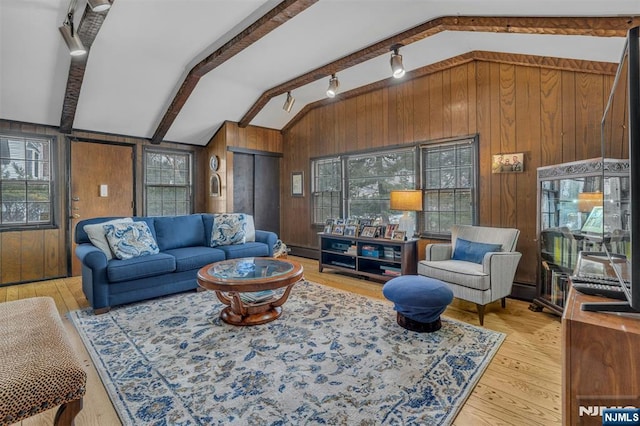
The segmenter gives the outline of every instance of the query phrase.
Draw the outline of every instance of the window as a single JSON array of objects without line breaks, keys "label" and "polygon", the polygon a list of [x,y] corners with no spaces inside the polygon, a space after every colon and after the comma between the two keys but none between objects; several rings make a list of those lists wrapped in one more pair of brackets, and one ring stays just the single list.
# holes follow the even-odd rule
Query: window
[{"label": "window", "polygon": [[400,215],[393,218],[389,207],[390,191],[398,189],[415,189],[415,149],[371,153],[364,155],[346,157],[347,178],[346,182],[347,188],[347,217],[380,219],[384,222],[396,222]]},{"label": "window", "polygon": [[[324,224],[326,219],[343,217],[393,220],[389,206],[390,191],[397,189],[415,189],[415,148],[403,149],[405,150],[381,151],[349,156],[312,160],[313,180],[313,224]],[[345,190],[343,194],[342,187],[343,183]]]},{"label": "window", "polygon": [[145,215],[150,216],[165,216],[189,214],[192,210],[192,202],[191,198],[192,190],[191,153],[172,151],[163,151],[148,149],[145,152]]},{"label": "window", "polygon": [[423,170],[423,197],[424,207],[422,232],[428,235],[449,235],[452,224],[475,224],[477,220],[476,202],[477,192],[477,138],[425,145],[421,146]]},{"label": "window", "polygon": [[327,159],[312,160],[312,188],[313,210],[313,224],[324,224],[326,219],[341,217],[342,174],[341,169],[341,163],[339,158],[327,158]]},{"label": "window", "polygon": [[0,135],[0,198],[1,204],[0,227],[8,227],[53,224],[53,214],[52,189],[53,183],[51,158],[53,139]]}]

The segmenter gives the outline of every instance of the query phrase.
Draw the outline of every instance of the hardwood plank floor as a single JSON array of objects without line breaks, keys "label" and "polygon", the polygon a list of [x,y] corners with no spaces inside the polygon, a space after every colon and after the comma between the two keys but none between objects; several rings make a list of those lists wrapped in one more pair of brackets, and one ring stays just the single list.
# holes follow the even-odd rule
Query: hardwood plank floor
[{"label": "hardwood plank floor", "polygon": [[[460,426],[475,425],[561,425],[561,340],[560,319],[548,313],[536,313],[528,310],[529,302],[508,299],[506,309],[501,309],[499,301],[486,307],[484,327],[505,333],[507,337],[457,417],[454,424]],[[70,311],[89,306],[82,293],[80,277],[66,278],[0,288],[0,303],[35,296],[52,296],[62,316],[74,346],[82,358],[88,372],[88,385],[83,408],[76,420],[76,426],[94,425],[99,426],[120,425],[119,420],[95,369],[77,333],[65,314]],[[318,261],[291,256],[304,266],[306,279],[332,287],[372,297],[383,299],[382,284],[331,272],[318,273]],[[447,309],[444,316],[478,325],[478,316],[473,304],[456,299]],[[22,425],[32,426],[51,425],[56,408],[22,421]]]}]

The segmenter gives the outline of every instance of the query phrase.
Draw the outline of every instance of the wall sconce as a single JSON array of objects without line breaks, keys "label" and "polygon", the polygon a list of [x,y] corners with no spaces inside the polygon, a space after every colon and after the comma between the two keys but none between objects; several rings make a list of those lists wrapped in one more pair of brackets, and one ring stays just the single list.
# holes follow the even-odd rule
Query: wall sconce
[{"label": "wall sconce", "polygon": [[405,231],[407,238],[412,238],[415,233],[415,220],[409,216],[409,211],[420,211],[423,209],[422,200],[422,190],[399,190],[390,192],[390,208],[393,210],[403,211],[403,216],[399,219],[398,231]]}]

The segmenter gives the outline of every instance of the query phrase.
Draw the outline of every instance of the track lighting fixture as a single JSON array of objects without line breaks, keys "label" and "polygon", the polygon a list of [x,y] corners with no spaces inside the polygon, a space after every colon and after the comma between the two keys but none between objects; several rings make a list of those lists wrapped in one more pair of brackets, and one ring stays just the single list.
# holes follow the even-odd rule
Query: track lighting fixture
[{"label": "track lighting fixture", "polygon": [[390,61],[392,72],[394,78],[402,78],[405,74],[405,70],[402,61],[402,55],[399,54],[399,50],[400,46],[392,46],[392,52],[391,56]]},{"label": "track lighting fixture", "polygon": [[288,90],[286,99],[283,106],[283,108],[284,110],[289,113],[291,110],[295,102],[295,98],[292,97],[290,90],[289,92]]},{"label": "track lighting fixture", "polygon": [[326,92],[326,95],[330,98],[332,98],[336,96],[339,86],[339,82],[337,77],[336,74],[332,74],[332,75],[329,82],[329,86]]},{"label": "track lighting fixture", "polygon": [[102,12],[108,10],[111,6],[111,4],[109,0],[88,0],[88,3],[90,7],[93,12]]},{"label": "track lighting fixture", "polygon": [[59,27],[60,32],[70,52],[71,56],[80,56],[85,55],[87,51],[74,28],[74,24],[73,17],[77,0],[71,0],[67,13],[66,18],[61,27]]}]

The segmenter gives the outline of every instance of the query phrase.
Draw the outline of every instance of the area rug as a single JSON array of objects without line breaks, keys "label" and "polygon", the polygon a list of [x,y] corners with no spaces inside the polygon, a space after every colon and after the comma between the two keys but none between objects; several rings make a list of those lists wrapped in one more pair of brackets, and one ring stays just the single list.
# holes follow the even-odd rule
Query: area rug
[{"label": "area rug", "polygon": [[445,318],[441,330],[433,333],[416,333],[398,327],[392,303],[340,291],[309,282],[303,282],[295,286],[280,318],[267,324],[249,327],[232,326],[221,321],[218,316],[222,306],[213,292],[187,293],[117,308],[106,314],[95,316],[88,310],[73,311],[69,314],[88,350],[123,424],[128,425],[371,425],[443,425],[451,423],[504,339],[503,334]]}]

